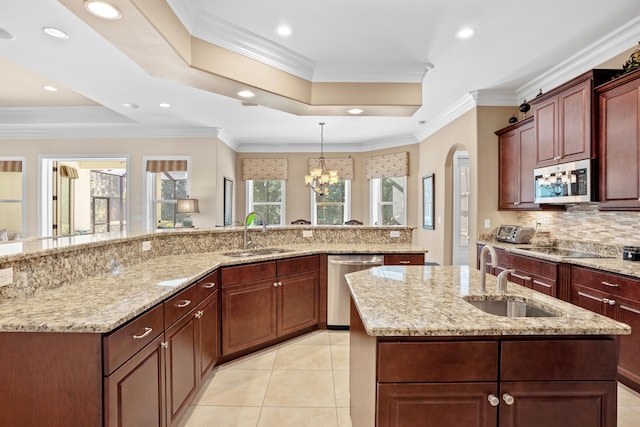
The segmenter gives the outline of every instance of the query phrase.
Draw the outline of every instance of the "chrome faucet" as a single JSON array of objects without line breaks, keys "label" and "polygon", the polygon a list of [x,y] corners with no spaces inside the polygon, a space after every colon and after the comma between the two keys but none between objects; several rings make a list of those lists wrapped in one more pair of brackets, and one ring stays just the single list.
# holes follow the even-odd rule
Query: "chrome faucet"
[{"label": "chrome faucet", "polygon": [[486,290],[486,253],[489,252],[491,256],[491,266],[495,268],[498,264],[497,263],[497,255],[494,248],[489,245],[485,245],[482,249],[480,255],[480,291],[485,294]]},{"label": "chrome faucet", "polygon": [[261,213],[254,211],[249,212],[245,218],[244,223],[243,247],[245,251],[252,243],[250,237],[248,240],[248,222],[251,215],[256,215],[260,217],[262,224],[262,232],[266,234],[266,222],[263,215]]},{"label": "chrome faucet", "polygon": [[497,292],[500,293],[506,293],[507,291],[507,280],[508,276],[510,273],[514,273],[516,271],[513,269],[509,269],[502,271],[497,277]]}]

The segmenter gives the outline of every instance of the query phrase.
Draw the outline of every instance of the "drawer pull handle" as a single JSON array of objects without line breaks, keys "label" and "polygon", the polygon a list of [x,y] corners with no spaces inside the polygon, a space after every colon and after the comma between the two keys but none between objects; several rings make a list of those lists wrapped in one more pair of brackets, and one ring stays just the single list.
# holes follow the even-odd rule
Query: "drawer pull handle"
[{"label": "drawer pull handle", "polygon": [[176,307],[181,308],[183,308],[189,306],[191,304],[191,300],[186,299],[181,303],[176,304]]},{"label": "drawer pull handle", "polygon": [[498,397],[497,397],[493,394],[491,394],[487,396],[487,398],[491,406],[495,407],[499,405],[500,401]]},{"label": "drawer pull handle", "polygon": [[514,397],[507,393],[504,393],[502,397],[503,397],[504,402],[508,405],[513,405],[514,401]]},{"label": "drawer pull handle", "polygon": [[211,289],[211,288],[215,287],[216,283],[214,282],[209,282],[204,284],[203,283],[203,288],[207,289]]},{"label": "drawer pull handle", "polygon": [[401,260],[400,259],[399,264],[410,264],[410,261],[408,260]]},{"label": "drawer pull handle", "polygon": [[144,329],[144,333],[143,333],[140,335],[133,335],[133,339],[142,339],[148,336],[153,330],[152,328],[146,327]]},{"label": "drawer pull handle", "polygon": [[618,287],[619,285],[614,283],[610,283],[606,281],[602,281],[601,284],[609,287]]}]

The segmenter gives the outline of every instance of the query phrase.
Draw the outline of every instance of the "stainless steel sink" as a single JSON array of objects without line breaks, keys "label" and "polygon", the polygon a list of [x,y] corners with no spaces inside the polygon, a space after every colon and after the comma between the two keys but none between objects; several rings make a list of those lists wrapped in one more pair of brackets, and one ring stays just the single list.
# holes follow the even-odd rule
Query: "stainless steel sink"
[{"label": "stainless steel sink", "polygon": [[290,249],[272,248],[261,248],[259,249],[254,249],[234,251],[224,253],[222,254],[226,256],[243,258],[245,257],[260,256],[278,254],[292,251]]},{"label": "stainless steel sink", "polygon": [[549,309],[542,307],[523,298],[512,296],[495,299],[480,299],[484,297],[464,296],[466,302],[479,309],[489,314],[506,317],[557,317],[561,313],[554,312]]}]

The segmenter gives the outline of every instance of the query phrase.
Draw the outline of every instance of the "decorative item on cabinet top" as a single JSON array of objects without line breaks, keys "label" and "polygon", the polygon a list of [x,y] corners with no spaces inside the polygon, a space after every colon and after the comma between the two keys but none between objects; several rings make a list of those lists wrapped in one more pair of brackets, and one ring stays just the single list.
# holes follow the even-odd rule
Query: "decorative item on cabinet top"
[{"label": "decorative item on cabinet top", "polygon": [[625,74],[640,68],[640,46],[638,46],[633,52],[623,66],[623,70],[622,74]]}]

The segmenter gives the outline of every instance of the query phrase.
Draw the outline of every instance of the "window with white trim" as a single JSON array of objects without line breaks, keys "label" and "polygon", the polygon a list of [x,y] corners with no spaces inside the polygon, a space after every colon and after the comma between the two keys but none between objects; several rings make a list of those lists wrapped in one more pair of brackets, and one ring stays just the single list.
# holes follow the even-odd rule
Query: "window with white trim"
[{"label": "window with white trim", "polygon": [[351,220],[351,208],[351,180],[339,180],[338,183],[331,187],[328,195],[323,196],[311,191],[311,199],[312,225],[342,225],[347,221]]},{"label": "window with white trim", "polygon": [[406,225],[406,186],[407,180],[405,175],[400,177],[396,177],[374,178],[370,179],[371,193],[371,224],[387,226],[390,225]]},{"label": "window with white trim", "polygon": [[24,192],[23,192],[25,177],[23,173],[23,159],[8,159],[0,161],[0,240],[13,240],[22,237],[24,232]]},{"label": "window with white trim", "polygon": [[[247,213],[254,211],[261,213],[265,219],[266,225],[284,225],[285,218],[286,180],[246,180],[247,207]],[[255,221],[261,221],[258,216]]]},{"label": "window with white trim", "polygon": [[177,160],[147,160],[146,164],[147,178],[147,190],[149,205],[148,221],[151,227],[162,228],[169,228],[178,227],[189,224],[189,214],[180,213],[176,212],[177,200],[188,198],[190,183],[189,162],[186,158]]}]

